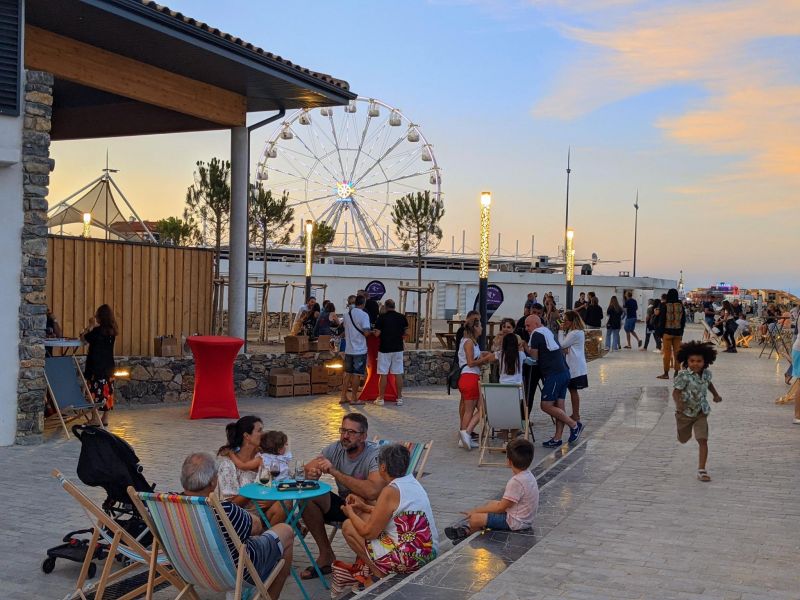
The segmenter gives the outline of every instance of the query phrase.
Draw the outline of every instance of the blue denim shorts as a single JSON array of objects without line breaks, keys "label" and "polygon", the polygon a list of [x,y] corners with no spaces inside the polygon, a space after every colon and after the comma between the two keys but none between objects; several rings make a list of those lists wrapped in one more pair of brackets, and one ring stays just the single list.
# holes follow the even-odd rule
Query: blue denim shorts
[{"label": "blue denim shorts", "polygon": [[352,374],[364,375],[366,367],[367,354],[361,354],[357,355],[349,354],[345,354],[345,365],[344,369],[345,373]]},{"label": "blue denim shorts", "polygon": [[486,527],[493,530],[505,531],[509,531],[511,530],[507,522],[507,517],[506,513],[488,513]]},{"label": "blue denim shorts", "polygon": [[570,380],[570,374],[568,370],[563,372],[547,376],[544,378],[541,396],[541,401],[546,402],[555,402],[566,398],[567,390]]},{"label": "blue denim shorts", "polygon": [[636,324],[637,320],[634,316],[633,318],[627,318],[625,319],[624,330],[627,332],[633,332],[635,329]]}]

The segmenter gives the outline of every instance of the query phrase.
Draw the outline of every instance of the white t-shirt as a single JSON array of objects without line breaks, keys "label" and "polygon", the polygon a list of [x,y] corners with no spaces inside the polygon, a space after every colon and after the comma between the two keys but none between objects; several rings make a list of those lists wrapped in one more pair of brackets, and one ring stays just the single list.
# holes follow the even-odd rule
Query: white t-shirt
[{"label": "white t-shirt", "polygon": [[583,330],[572,330],[566,333],[562,330],[559,330],[558,337],[559,343],[563,349],[568,349],[566,356],[566,360],[570,374],[570,378],[573,378],[588,374],[588,369],[585,356],[585,334]]},{"label": "white t-shirt", "polygon": [[[481,376],[481,371],[480,366],[472,366],[474,367],[467,366],[467,361],[465,351],[465,343],[469,338],[466,337],[461,340],[458,352],[458,356],[459,366],[462,367],[461,373],[471,373]],[[479,359],[481,355],[480,349],[477,343],[473,343],[473,362]]]},{"label": "white t-shirt", "polygon": [[499,362],[499,384],[517,384],[521,385],[523,382],[522,366],[527,355],[522,351],[518,351],[519,365],[514,375],[508,375],[506,371],[506,366],[503,360],[502,351],[495,352],[495,356]]},{"label": "white t-shirt", "polygon": [[538,508],[539,500],[539,490],[537,481],[529,469],[514,475],[508,482],[503,494],[503,499],[509,500],[514,503],[506,512],[506,519],[509,526],[512,530],[522,529],[532,527],[534,518]]},{"label": "white t-shirt", "polygon": [[366,337],[359,332],[358,329],[367,334],[371,328],[370,320],[368,314],[360,308],[354,306],[350,310],[348,314],[343,315],[342,320],[344,324],[346,342],[345,349],[345,353],[351,355],[360,355],[367,354],[367,346]]}]

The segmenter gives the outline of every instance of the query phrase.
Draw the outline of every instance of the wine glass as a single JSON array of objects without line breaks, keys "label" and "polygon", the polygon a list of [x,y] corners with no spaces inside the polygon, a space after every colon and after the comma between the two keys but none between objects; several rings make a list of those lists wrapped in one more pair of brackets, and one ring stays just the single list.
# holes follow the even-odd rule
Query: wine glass
[{"label": "wine glass", "polygon": [[259,469],[257,477],[260,484],[269,487],[272,479],[270,471],[263,463]]},{"label": "wine glass", "polygon": [[276,460],[272,460],[269,465],[269,472],[271,476],[272,481],[276,481],[279,475],[281,470],[280,465]]}]

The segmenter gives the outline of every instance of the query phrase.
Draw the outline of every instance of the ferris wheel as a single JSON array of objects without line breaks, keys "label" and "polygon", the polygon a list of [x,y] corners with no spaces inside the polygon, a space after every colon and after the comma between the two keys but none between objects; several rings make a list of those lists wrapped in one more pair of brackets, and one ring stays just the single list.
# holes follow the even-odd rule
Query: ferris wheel
[{"label": "ferris wheel", "polygon": [[333,247],[363,250],[396,249],[400,246],[392,237],[390,213],[396,200],[409,193],[429,191],[436,200],[441,198],[441,171],[432,147],[423,134],[419,125],[413,122],[398,109],[376,99],[359,97],[345,106],[301,110],[286,119],[267,141],[258,163],[257,180],[277,198],[286,192],[297,217],[326,223],[336,231]]}]

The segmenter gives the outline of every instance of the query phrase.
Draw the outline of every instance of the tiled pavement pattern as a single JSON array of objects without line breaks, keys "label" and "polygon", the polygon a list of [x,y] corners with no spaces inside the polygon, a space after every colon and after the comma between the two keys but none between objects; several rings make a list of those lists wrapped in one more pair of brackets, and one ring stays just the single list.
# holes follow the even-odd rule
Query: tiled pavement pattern
[{"label": "tiled pavement pattern", "polygon": [[[589,428],[583,457],[546,483],[535,535],[536,546],[491,580],[480,560],[470,563],[452,594],[435,597],[516,598],[800,598],[793,569],[798,553],[800,476],[792,461],[800,443],[800,427],[791,425],[791,409],[772,404],[783,391],[782,364],[757,358],[757,349],[720,357],[713,374],[725,402],[715,407],[711,419],[710,485],[695,481],[696,444],[681,447],[675,442],[672,410],[664,410],[666,383],[655,380],[661,358],[651,353],[630,351],[614,354],[590,364],[591,389],[584,391],[584,415]],[[55,466],[73,478],[79,443],[54,439],[44,446],[0,448],[4,543],[0,549],[4,598],[59,598],[68,592],[78,574],[76,563],[59,562],[54,573],[45,576],[39,568],[46,548],[56,544],[64,533],[85,523],[80,510],[47,473]],[[456,396],[446,396],[440,388],[409,389],[406,407],[367,407],[362,409],[370,418],[370,432],[390,438],[434,439],[434,448],[422,481],[429,492],[440,529],[458,517],[458,512],[497,494],[510,474],[503,468],[476,468],[477,456],[455,447]],[[146,476],[162,490],[176,489],[178,468],[185,454],[196,449],[214,451],[223,441],[223,420],[187,421],[185,405],[123,409],[113,414],[113,430],[129,439],[141,457]],[[240,410],[263,415],[268,426],[286,430],[295,455],[306,457],[335,435],[342,412],[333,398],[243,400]],[[403,585],[444,584],[444,576],[433,582],[435,565]],[[544,440],[551,429],[537,413],[536,439]],[[295,585],[290,579],[282,598],[300,597]],[[317,581],[307,587],[317,599],[327,595]],[[351,556],[337,536],[337,551],[347,561]],[[633,410],[645,387],[646,406]],[[537,462],[549,457],[537,449]]]}]

